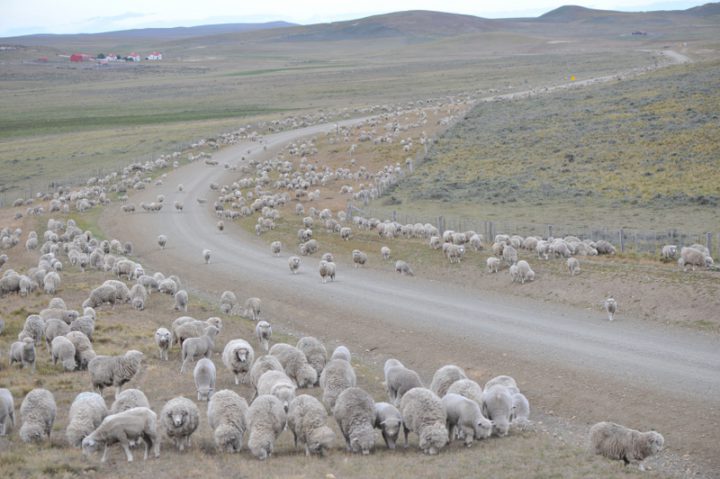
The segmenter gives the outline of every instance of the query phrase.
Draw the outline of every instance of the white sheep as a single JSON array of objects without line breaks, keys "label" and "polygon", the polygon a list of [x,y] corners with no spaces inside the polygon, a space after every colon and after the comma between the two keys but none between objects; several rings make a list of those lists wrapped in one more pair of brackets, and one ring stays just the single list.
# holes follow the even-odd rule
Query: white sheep
[{"label": "white sheep", "polygon": [[572,276],[580,272],[580,266],[579,262],[576,258],[572,257],[571,257],[567,259],[567,266],[568,270]]},{"label": "white sheep", "polygon": [[213,431],[213,436],[216,446],[223,452],[235,453],[240,451],[242,447],[244,433],[247,429],[247,421],[248,405],[245,399],[233,391],[225,389],[217,392],[209,399],[207,414],[209,424]]},{"label": "white sheep", "polygon": [[225,225],[224,227],[224,222],[221,220],[216,223],[216,225],[217,229],[221,232],[224,231]]},{"label": "white sheep", "polygon": [[251,383],[256,389],[260,378],[265,372],[272,371],[280,371],[284,373],[284,369],[276,357],[271,355],[265,355],[260,357],[255,361],[253,363],[250,372]]},{"label": "white sheep", "polygon": [[334,281],[336,273],[336,267],[335,263],[321,260],[319,264],[319,272],[321,279],[321,283],[325,284],[329,278],[331,282]]},{"label": "white sheep", "polygon": [[19,433],[21,440],[25,443],[42,441],[45,437],[49,438],[52,430],[57,411],[55,400],[53,395],[50,391],[40,388],[35,388],[28,393],[23,400],[20,407],[20,416],[22,424]]},{"label": "white sheep", "polygon": [[51,351],[51,344],[55,337],[62,336],[70,332],[70,326],[62,320],[52,318],[45,322],[45,330],[44,334],[48,351]]},{"label": "white sheep", "polygon": [[409,266],[407,262],[401,260],[397,260],[395,264],[395,271],[398,273],[403,275],[414,276],[414,273],[410,266]]},{"label": "white sheep", "polygon": [[276,397],[282,402],[283,406],[287,412],[290,402],[295,398],[296,384],[284,371],[277,371],[274,370],[266,372],[259,377],[257,384],[257,395],[270,394]]},{"label": "white sheep", "polygon": [[296,274],[299,269],[301,262],[300,258],[297,256],[291,256],[288,260],[288,264],[291,272],[292,274]]},{"label": "white sheep", "polygon": [[102,394],[103,387],[115,386],[115,397],[119,394],[122,386],[131,380],[140,370],[144,356],[142,352],[135,350],[129,350],[124,355],[118,356],[97,356],[88,363],[88,370],[90,373],[93,386],[96,389]]},{"label": "white sheep", "polygon": [[205,264],[208,264],[210,259],[211,253],[212,252],[208,249],[203,249],[202,254]]},{"label": "white sheep", "polygon": [[484,386],[484,390],[487,390],[496,385],[500,385],[506,387],[512,395],[513,394],[518,393],[520,390],[515,379],[513,377],[506,375],[500,375],[493,378],[486,382]]},{"label": "white sheep", "polygon": [[356,386],[356,375],[353,368],[348,361],[341,359],[331,359],[325,366],[320,376],[319,385],[323,389],[322,402],[331,410],[334,408],[337,398],[345,389]]},{"label": "white sheep", "polygon": [[530,267],[528,262],[524,260],[521,260],[516,263],[519,281],[523,284],[527,281],[532,281],[535,275],[534,271]]},{"label": "white sheep", "polygon": [[169,330],[162,327],[158,328],[154,335],[155,344],[156,344],[159,350],[160,359],[168,361],[168,351],[171,345],[172,341],[172,336]]},{"label": "white sheep", "polygon": [[35,372],[36,354],[35,343],[31,337],[25,337],[20,341],[13,342],[10,349],[10,359],[9,364],[11,365],[16,362],[22,364],[23,369],[30,366],[32,374]]},{"label": "white sheep", "polygon": [[253,401],[248,410],[247,421],[249,432],[248,443],[248,447],[253,455],[260,460],[265,460],[272,454],[274,447],[274,443],[279,435],[285,428],[287,419],[285,410],[279,399],[271,395],[260,395]]},{"label": "white sheep", "polygon": [[437,370],[433,376],[430,388],[438,397],[442,398],[446,393],[449,387],[456,381],[463,379],[468,379],[463,369],[454,365],[446,365]]},{"label": "white sheep", "polygon": [[523,394],[518,392],[512,395],[512,405],[511,424],[511,428],[522,431],[528,429],[531,425],[531,421],[529,420],[530,410],[529,402]]},{"label": "white sheep", "polygon": [[95,321],[92,317],[88,316],[81,316],[74,320],[70,324],[70,331],[78,331],[83,332],[91,341],[95,328]]},{"label": "white sheep", "polygon": [[367,260],[368,259],[366,254],[365,253],[357,249],[352,251],[352,258],[354,265],[355,268],[358,268],[359,266],[363,266],[366,264]]},{"label": "white sheep", "polygon": [[391,251],[389,247],[385,246],[382,246],[380,252],[383,259],[384,260],[389,260],[391,255]]},{"label": "white sheep", "polygon": [[167,236],[163,234],[162,234],[157,237],[158,246],[159,245],[162,251],[163,250],[164,250],[167,243]]},{"label": "white sheep", "polygon": [[590,430],[590,440],[592,452],[610,459],[621,460],[626,464],[637,463],[640,470],[644,470],[643,460],[660,452],[664,445],[664,439],[662,435],[654,431],[642,432],[609,422],[601,422],[592,426]]},{"label": "white sheep", "polygon": [[107,416],[96,430],[82,440],[83,453],[87,456],[102,447],[104,451],[100,462],[105,462],[107,458],[108,446],[119,443],[125,452],[128,462],[133,462],[133,456],[130,450],[130,444],[142,439],[145,444],[145,450],[144,459],[147,460],[149,448],[153,448],[155,458],[159,457],[160,449],[160,443],[157,434],[157,415],[147,407],[138,407]]},{"label": "white sheep", "polygon": [[54,271],[49,271],[43,279],[43,285],[45,293],[48,294],[54,295],[57,291],[61,283],[61,279],[59,274]]},{"label": "white sheep", "polygon": [[301,388],[311,387],[317,383],[318,378],[317,371],[307,361],[305,354],[294,346],[282,343],[277,343],[270,349],[269,353],[277,358],[282,365],[287,375]]},{"label": "white sheep", "polygon": [[694,245],[690,247],[683,247],[680,252],[680,257],[677,263],[684,269],[682,270],[687,271],[688,266],[692,267],[693,272],[696,266],[699,267],[705,267],[709,268],[714,264],[713,260],[709,255],[709,253],[706,248],[700,245]]},{"label": "white sheep", "polygon": [[183,290],[179,290],[179,291],[175,293],[174,297],[175,301],[173,306],[174,310],[187,312],[187,309],[189,300],[187,291]]},{"label": "white sheep", "polygon": [[482,399],[483,389],[478,383],[470,379],[460,379],[452,384],[448,389],[446,394],[458,394],[474,401],[479,405],[482,406]]},{"label": "white sheep", "polygon": [[500,260],[496,257],[494,256],[490,256],[492,257],[488,257],[486,261],[487,271],[496,273],[499,271],[501,264]]},{"label": "white sheep", "polygon": [[234,376],[236,385],[247,382],[247,376],[253,365],[255,355],[252,346],[246,341],[242,339],[235,339],[228,342],[225,347],[222,354],[222,361],[225,366]]},{"label": "white sheep", "polygon": [[418,446],[425,454],[436,455],[448,442],[448,433],[446,425],[447,417],[444,407],[439,397],[432,391],[426,388],[416,387],[407,392],[402,398],[399,409],[403,418],[404,442],[405,447],[408,447],[408,436],[410,432],[416,433],[419,438]]},{"label": "white sheep", "polygon": [[199,424],[199,411],[194,402],[184,397],[180,396],[167,401],[160,412],[160,421],[167,437],[172,440],[179,451],[183,451],[187,447],[191,447],[191,436],[195,431]]},{"label": "white sheep", "polygon": [[272,329],[270,324],[266,321],[262,320],[257,323],[255,330],[257,340],[266,352],[270,351],[269,350],[269,342],[272,335]]},{"label": "white sheep", "polygon": [[270,246],[271,248],[271,252],[274,256],[279,257],[281,252],[282,244],[280,241],[273,241]]},{"label": "white sheep", "polygon": [[661,253],[661,257],[666,260],[670,260],[675,258],[676,257],[678,252],[677,245],[664,245],[662,248]]},{"label": "white sheep", "polygon": [[208,326],[202,336],[187,338],[182,344],[182,363],[180,373],[184,372],[188,363],[196,360],[202,357],[210,357],[214,348],[214,339],[220,331],[214,326]]},{"label": "white sheep", "polygon": [[508,272],[511,278],[511,282],[515,283],[519,281],[519,273],[518,266],[515,264],[509,266]]},{"label": "white sheep", "polygon": [[195,384],[198,396],[198,401],[208,401],[213,394],[215,388],[216,378],[216,369],[214,363],[209,358],[201,358],[197,363],[194,369],[193,374]]},{"label": "white sheep", "polygon": [[608,315],[609,322],[614,320],[614,316],[618,308],[617,301],[611,296],[604,300],[603,306]]},{"label": "white sheep", "polygon": [[497,384],[486,388],[483,394],[483,404],[482,411],[484,416],[493,421],[493,433],[501,437],[507,435],[509,428],[512,411],[512,396],[510,391],[504,386]]},{"label": "white sheep", "polygon": [[110,409],[110,413],[114,414],[138,407],[143,407],[150,408],[149,402],[145,394],[140,390],[131,388],[123,391],[116,397]]},{"label": "white sheep", "polygon": [[402,425],[402,417],[398,409],[393,405],[386,402],[375,402],[374,407],[375,411],[374,428],[379,429],[386,444],[389,449],[395,449],[397,440],[399,436]]},{"label": "white sheep", "polygon": [[333,352],[330,358],[331,360],[336,359],[341,359],[346,361],[349,363],[351,360],[351,354],[347,347],[341,345],[336,347]]},{"label": "white sheep", "polygon": [[65,371],[74,371],[77,367],[77,363],[75,358],[76,354],[75,348],[72,342],[67,338],[63,336],[57,336],[52,340],[51,353],[53,364],[56,365],[59,359]]},{"label": "white sheep", "polygon": [[245,303],[245,307],[244,316],[250,316],[253,321],[258,320],[260,316],[261,308],[261,300],[256,297],[252,297],[247,299]]},{"label": "white sheep", "polygon": [[405,367],[398,360],[392,359],[388,359],[385,364],[384,368],[385,380],[385,387],[389,398],[392,404],[399,406],[402,396],[408,391],[416,387],[423,387],[422,381],[417,372]]},{"label": "white sheep", "polygon": [[89,362],[97,356],[88,337],[82,331],[71,331],[64,336],[70,340],[75,348],[75,358],[78,370],[87,370]]},{"label": "white sheep", "polygon": [[368,393],[360,388],[351,387],[342,391],[338,396],[332,411],[341,432],[345,439],[348,452],[361,452],[366,456],[374,447],[374,434],[373,427],[375,420],[375,412],[374,401]]},{"label": "white sheep", "polygon": [[306,336],[299,340],[296,346],[305,356],[309,364],[316,370],[318,379],[327,361],[327,351],[325,347],[316,337]]},{"label": "white sheep", "polygon": [[83,439],[95,430],[109,413],[104,400],[99,394],[92,392],[83,392],[78,394],[71,405],[68,416],[68,424],[66,428],[66,437],[71,447],[80,447]]},{"label": "white sheep", "polygon": [[230,314],[235,306],[236,306],[238,302],[237,297],[232,291],[225,291],[221,294],[220,301],[220,308],[223,314]]},{"label": "white sheep", "polygon": [[293,435],[296,449],[299,442],[305,445],[305,453],[307,457],[312,453],[323,455],[330,447],[335,438],[335,434],[327,425],[327,413],[324,406],[314,397],[307,395],[299,395],[290,403],[287,416],[287,424]]},{"label": "white sheep", "polygon": [[12,394],[7,388],[0,388],[0,436],[4,436],[10,433],[15,424],[14,401]]},{"label": "white sheep", "polygon": [[465,439],[465,445],[468,447],[472,446],[474,439],[483,439],[487,438],[491,435],[493,428],[493,423],[482,415],[481,407],[478,403],[461,395],[452,393],[447,393],[442,399],[442,403],[445,408],[447,416],[448,441],[453,441],[454,432],[457,428],[462,431]]},{"label": "white sheep", "polygon": [[96,308],[106,303],[108,303],[114,306],[117,294],[116,290],[113,286],[104,284],[92,290],[87,300],[82,303],[82,308],[89,307]]}]

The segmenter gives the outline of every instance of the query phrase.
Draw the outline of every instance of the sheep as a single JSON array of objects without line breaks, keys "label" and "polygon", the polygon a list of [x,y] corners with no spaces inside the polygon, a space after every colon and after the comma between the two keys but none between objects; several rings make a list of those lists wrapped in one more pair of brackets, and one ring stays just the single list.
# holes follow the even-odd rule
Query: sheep
[{"label": "sheep", "polygon": [[403,395],[408,391],[416,387],[424,387],[418,373],[405,367],[398,361],[394,359],[388,359],[385,364],[384,369],[386,390],[391,403],[397,407],[399,405]]},{"label": "sheep", "polygon": [[287,375],[301,388],[311,387],[317,382],[318,378],[317,371],[307,361],[306,355],[296,347],[282,343],[277,343],[270,349],[269,353],[277,358],[282,365]]},{"label": "sheep", "polygon": [[661,254],[661,258],[665,260],[669,260],[674,259],[677,255],[678,252],[677,245],[665,245],[662,247]]},{"label": "sheep", "polygon": [[129,463],[133,461],[133,456],[130,450],[130,444],[141,439],[145,442],[144,460],[147,460],[149,448],[153,448],[154,456],[158,459],[160,451],[160,443],[157,436],[157,415],[147,407],[138,407],[106,416],[98,428],[82,440],[82,450],[85,455],[89,455],[103,447],[104,451],[100,462],[105,463],[109,446],[119,442],[125,453]]},{"label": "sheep", "polygon": [[642,432],[609,422],[599,422],[590,428],[590,449],[596,454],[612,459],[624,461],[625,465],[632,463],[636,463],[641,471],[645,470],[642,461],[648,457],[658,454],[664,446],[664,439],[662,435],[654,431]]},{"label": "sheep", "polygon": [[18,337],[28,337],[32,338],[36,345],[40,343],[44,334],[45,328],[45,321],[38,315],[29,315],[26,319],[22,330]]},{"label": "sheep", "polygon": [[161,250],[164,250],[167,243],[167,236],[163,234],[162,234],[157,237],[158,246],[159,245]]},{"label": "sheep", "polygon": [[313,337],[308,336],[300,339],[296,346],[305,356],[309,364],[316,370],[318,379],[327,361],[327,351],[324,345],[320,341]]},{"label": "sheep", "polygon": [[325,366],[320,376],[319,385],[323,389],[322,402],[331,410],[334,408],[337,398],[341,392],[348,388],[356,386],[356,375],[353,368],[348,361],[341,359],[331,359]]},{"label": "sheep", "polygon": [[36,355],[35,344],[31,337],[25,337],[23,340],[12,343],[10,350],[10,365],[16,362],[22,364],[23,369],[30,366],[33,374],[35,371]]},{"label": "sheep", "polygon": [[77,367],[77,363],[75,357],[76,352],[73,344],[70,340],[63,336],[57,336],[52,341],[52,350],[51,352],[53,364],[56,365],[59,359],[66,372],[67,371],[74,371]]},{"label": "sheep", "polygon": [[613,322],[614,316],[618,308],[617,301],[611,296],[604,300],[603,306],[608,315],[608,320]]},{"label": "sheep", "polygon": [[82,303],[82,308],[89,307],[96,308],[106,303],[108,303],[114,306],[116,299],[116,289],[110,285],[104,284],[92,290],[87,300]]},{"label": "sheep", "polygon": [[505,262],[510,265],[516,264],[518,261],[518,257],[517,250],[513,246],[509,245],[505,245],[502,252],[502,257]]},{"label": "sheep", "polygon": [[351,360],[351,356],[350,352],[346,346],[342,345],[337,347],[336,347],[332,354],[330,358],[331,360],[336,359],[341,359],[346,361],[349,363]]},{"label": "sheep", "polygon": [[233,309],[237,304],[238,301],[236,295],[231,291],[225,291],[221,294],[220,301],[220,308],[223,314],[230,314]]},{"label": "sheep", "polygon": [[11,392],[5,388],[0,388],[0,436],[8,435],[14,427],[15,423],[14,400]]},{"label": "sheep", "polygon": [[52,318],[46,321],[44,334],[47,347],[48,351],[51,351],[51,343],[54,338],[58,336],[62,336],[70,332],[70,326],[62,320]]},{"label": "sheep", "polygon": [[330,447],[335,438],[335,434],[327,425],[327,413],[324,406],[314,397],[307,395],[300,395],[290,403],[287,416],[287,424],[293,435],[296,449],[299,442],[305,445],[305,453],[307,457],[312,453],[323,455]]},{"label": "sheep", "polygon": [[261,300],[256,297],[252,297],[247,299],[245,303],[245,307],[244,316],[250,316],[253,321],[258,320],[260,316],[261,308]]},{"label": "sheep", "polygon": [[91,341],[95,328],[95,321],[92,317],[88,316],[81,316],[74,320],[70,324],[70,331],[78,331],[83,332]]},{"label": "sheep", "polygon": [[225,347],[222,354],[222,359],[223,363],[228,370],[233,373],[236,385],[247,382],[247,375],[253,365],[254,359],[254,350],[248,342],[242,339],[236,339],[228,342]]},{"label": "sheep", "polygon": [[397,440],[399,436],[402,425],[402,417],[398,409],[393,405],[386,402],[376,402],[374,406],[375,411],[374,428],[379,429],[388,449],[395,449]]},{"label": "sheep", "polygon": [[172,344],[183,344],[186,339],[194,337],[198,337],[204,335],[208,326],[213,326],[218,329],[218,331],[222,330],[222,319],[215,317],[208,318],[206,321],[199,321],[187,316],[183,316],[174,320],[171,327],[172,339]]},{"label": "sheep", "polygon": [[172,337],[170,331],[162,327],[158,328],[154,335],[155,344],[156,344],[159,350],[160,359],[168,361],[168,351],[171,345],[172,341]]},{"label": "sheep", "polygon": [[116,397],[110,409],[110,414],[115,414],[137,407],[150,407],[149,402],[145,394],[141,390],[131,388],[123,391]]},{"label": "sheep", "polygon": [[189,300],[187,291],[183,290],[179,290],[174,296],[175,301],[173,306],[174,310],[187,312],[188,302]]},{"label": "sheep", "polygon": [[216,224],[218,231],[223,232],[225,227],[224,224],[225,223],[221,220],[219,220]]},{"label": "sheep", "polygon": [[530,410],[529,402],[523,394],[518,392],[519,393],[512,394],[512,411],[510,421],[510,427],[516,430],[524,430],[528,429],[532,422],[529,420]]},{"label": "sheep", "polygon": [[199,424],[199,411],[196,405],[190,400],[184,397],[180,396],[167,401],[163,407],[160,414],[160,421],[167,437],[172,440],[179,451],[183,451],[186,447],[190,447],[191,443],[190,437],[195,431]]},{"label": "sheep", "polygon": [[208,264],[210,259],[211,253],[212,252],[208,249],[203,249],[202,254],[205,264]]},{"label": "sheep", "polygon": [[198,401],[208,401],[213,394],[215,388],[216,376],[216,369],[214,364],[209,358],[201,358],[197,363],[194,369],[193,375],[198,395]]},{"label": "sheep", "polygon": [[340,230],[340,234],[342,239],[348,242],[352,235],[352,229],[349,227],[342,227]]},{"label": "sheep", "polygon": [[456,381],[463,379],[468,379],[463,369],[454,365],[446,365],[437,370],[433,376],[430,388],[438,397],[443,397],[446,393],[448,388]]},{"label": "sheep", "polygon": [[484,386],[484,390],[488,390],[495,385],[501,385],[507,388],[512,395],[520,391],[515,379],[510,376],[505,375],[501,375],[493,378],[486,382]]},{"label": "sheep", "polygon": [[242,447],[243,436],[247,428],[247,423],[246,419],[248,411],[248,405],[245,399],[233,391],[225,389],[217,392],[210,398],[207,411],[208,422],[213,431],[213,436],[216,446],[223,452],[235,453],[240,451]]},{"label": "sheep", "polygon": [[451,442],[453,438],[453,432],[457,429],[461,430],[465,438],[465,445],[468,447],[472,446],[474,439],[483,439],[487,438],[491,435],[493,428],[493,423],[482,415],[480,405],[474,401],[458,394],[448,393],[441,399],[442,403],[446,410],[447,418],[446,426],[448,430],[448,440]]},{"label": "sheep", "polygon": [[285,410],[279,399],[271,395],[260,395],[253,401],[248,410],[247,419],[247,423],[249,431],[248,446],[252,455],[261,460],[265,460],[272,454],[275,441],[279,435],[285,428],[287,419]]},{"label": "sheep", "polygon": [[88,371],[90,372],[93,387],[101,394],[104,387],[115,386],[115,397],[117,397],[123,385],[133,379],[140,370],[144,356],[142,352],[135,350],[129,350],[124,355],[118,356],[97,356],[88,363]]},{"label": "sheep", "polygon": [[521,284],[524,284],[526,280],[531,281],[534,277],[534,272],[530,267],[527,261],[523,260],[519,260],[516,265],[517,267],[518,277]]},{"label": "sheep", "polygon": [[272,335],[272,330],[271,326],[268,322],[263,320],[258,322],[255,329],[256,336],[258,341],[265,351],[268,352],[269,350],[269,341]]},{"label": "sheep", "polygon": [[315,254],[318,250],[319,246],[317,240],[311,238],[310,240],[300,244],[298,249],[301,255],[305,256]]},{"label": "sheep", "polygon": [[208,326],[202,336],[189,338],[182,343],[182,363],[180,372],[183,373],[188,363],[200,358],[200,357],[204,357],[208,358],[212,354],[214,346],[214,339],[220,331],[215,326]]},{"label": "sheep", "polygon": [[258,358],[252,365],[250,372],[251,383],[256,389],[260,378],[265,372],[272,371],[279,371],[284,373],[284,369],[276,357],[271,355],[265,355]]},{"label": "sheep", "polygon": [[[696,245],[699,247],[683,247],[680,252],[680,256],[678,263],[686,273],[688,266],[691,266],[694,272],[695,267],[705,267],[710,268],[714,263],[712,259],[706,251],[706,249],[700,245]],[[703,250],[699,249],[699,248],[703,248]]]},{"label": "sheep", "polygon": [[338,396],[332,411],[341,432],[345,439],[348,452],[361,452],[366,456],[374,447],[374,434],[373,427],[375,419],[374,399],[365,391],[356,387],[351,387],[342,391]]},{"label": "sheep", "polygon": [[514,283],[519,281],[519,273],[518,266],[515,264],[509,266],[508,272],[511,278],[511,282]]},{"label": "sheep", "polygon": [[366,264],[367,260],[367,255],[363,252],[359,250],[353,250],[352,253],[352,258],[354,265],[355,268],[358,268],[359,266],[363,266]]},{"label": "sheep", "polygon": [[287,412],[290,402],[295,398],[296,384],[284,371],[278,371],[272,370],[262,374],[258,380],[257,385],[257,395],[271,394],[278,398],[282,403]]},{"label": "sheep", "polygon": [[43,281],[44,293],[54,295],[57,291],[61,283],[61,279],[58,273],[54,271],[50,271],[44,276]]},{"label": "sheep", "polygon": [[398,260],[395,264],[395,271],[400,274],[403,275],[414,276],[414,273],[410,266],[404,261],[400,260]]},{"label": "sheep", "polygon": [[296,274],[299,269],[301,262],[300,258],[296,256],[291,256],[288,260],[288,262],[289,268],[292,274]]},{"label": "sheep", "polygon": [[390,248],[386,246],[382,246],[380,252],[383,259],[384,260],[389,260],[391,255],[391,250]]},{"label": "sheep", "polygon": [[599,255],[615,255],[616,251],[615,247],[606,240],[600,240],[595,243],[595,248]]},{"label": "sheep", "polygon": [[103,398],[99,394],[91,392],[82,392],[77,395],[70,407],[68,418],[68,424],[66,428],[66,438],[71,447],[80,447],[84,438],[94,431],[98,427],[109,412]]},{"label": "sheep", "polygon": [[178,284],[170,278],[166,278],[158,281],[158,292],[170,295],[174,295],[178,290]]},{"label": "sheep", "polygon": [[570,257],[567,261],[567,266],[569,273],[570,271],[571,276],[574,276],[575,274],[580,272],[580,266],[579,262],[576,258],[572,257]]},{"label": "sheep", "polygon": [[88,337],[82,331],[71,331],[64,336],[70,340],[75,348],[75,362],[76,360],[78,370],[87,370],[89,362],[97,356]]},{"label": "sheep", "polygon": [[402,398],[399,409],[403,418],[404,442],[405,447],[408,448],[408,436],[411,431],[419,436],[419,448],[426,454],[435,455],[448,443],[448,433],[446,425],[447,417],[444,407],[439,397],[432,391],[426,388],[416,387],[407,392]]},{"label": "sheep", "polygon": [[280,241],[273,241],[270,246],[271,248],[271,252],[274,256],[279,257],[281,252],[282,244]]},{"label": "sheep", "polygon": [[321,260],[319,264],[319,273],[321,277],[321,281],[324,285],[326,283],[328,278],[332,281],[334,281],[336,272],[336,267],[335,263]]},{"label": "sheep", "polygon": [[511,393],[506,387],[499,384],[496,384],[486,388],[483,394],[483,402],[482,411],[484,416],[493,421],[493,434],[501,437],[507,435],[509,428],[512,411],[512,398]]},{"label": "sheep", "polygon": [[22,424],[19,433],[21,440],[26,443],[42,441],[45,437],[49,438],[53,426],[57,411],[55,400],[53,395],[50,391],[40,388],[35,388],[28,393],[23,400],[20,407],[20,416]]}]

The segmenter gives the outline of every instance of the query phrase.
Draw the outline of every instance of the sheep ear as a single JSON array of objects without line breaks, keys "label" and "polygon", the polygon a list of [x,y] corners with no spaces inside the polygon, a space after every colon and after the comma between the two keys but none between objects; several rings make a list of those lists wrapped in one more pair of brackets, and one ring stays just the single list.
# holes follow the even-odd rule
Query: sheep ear
[{"label": "sheep ear", "polygon": [[379,424],[384,425],[386,424],[386,420],[383,421]]}]

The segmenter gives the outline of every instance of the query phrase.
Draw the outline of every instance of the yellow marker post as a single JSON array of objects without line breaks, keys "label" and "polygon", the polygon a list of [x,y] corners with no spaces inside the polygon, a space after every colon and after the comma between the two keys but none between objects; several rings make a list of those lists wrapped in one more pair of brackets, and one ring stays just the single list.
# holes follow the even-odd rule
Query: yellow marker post
[{"label": "yellow marker post", "polygon": [[575,81],[576,79],[577,78],[573,75],[571,75],[570,79],[571,81]]}]

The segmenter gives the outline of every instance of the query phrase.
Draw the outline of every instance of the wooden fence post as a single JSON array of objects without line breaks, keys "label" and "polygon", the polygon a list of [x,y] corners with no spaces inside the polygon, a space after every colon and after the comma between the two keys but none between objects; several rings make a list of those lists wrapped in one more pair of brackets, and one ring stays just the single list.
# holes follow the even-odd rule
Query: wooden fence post
[{"label": "wooden fence post", "polygon": [[706,246],[711,255],[712,255],[712,233],[708,232],[706,234]]},{"label": "wooden fence post", "polygon": [[622,228],[621,228],[619,232],[620,246],[621,251],[623,254],[625,250],[624,247],[624,232]]},{"label": "wooden fence post", "polygon": [[553,225],[548,224],[547,227],[547,237],[548,239],[552,237],[553,233]]}]

